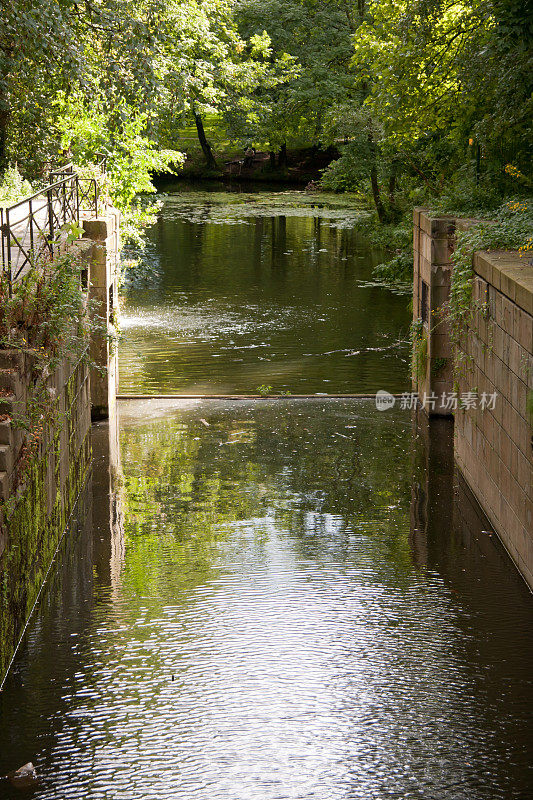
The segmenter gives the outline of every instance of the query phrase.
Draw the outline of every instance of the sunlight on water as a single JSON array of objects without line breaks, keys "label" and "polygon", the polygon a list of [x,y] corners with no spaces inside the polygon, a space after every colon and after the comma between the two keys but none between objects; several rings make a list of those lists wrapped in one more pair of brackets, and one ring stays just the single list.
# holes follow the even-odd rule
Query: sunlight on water
[{"label": "sunlight on water", "polygon": [[[369,401],[273,401],[250,402],[192,401],[121,403],[121,466],[114,468],[114,493],[109,497],[103,426],[95,429],[94,507],[84,529],[72,540],[0,698],[0,774],[31,759],[43,780],[33,796],[41,800],[153,800],[161,798],[211,800],[383,800],[386,796],[408,800],[522,800],[528,796],[528,705],[531,701],[530,642],[533,622],[528,592],[464,500],[454,508],[452,483],[442,481],[450,465],[434,462],[433,477],[413,472],[411,418],[403,411],[377,412]],[[0,783],[1,797],[21,796]],[[418,460],[426,458],[419,438]]]}]

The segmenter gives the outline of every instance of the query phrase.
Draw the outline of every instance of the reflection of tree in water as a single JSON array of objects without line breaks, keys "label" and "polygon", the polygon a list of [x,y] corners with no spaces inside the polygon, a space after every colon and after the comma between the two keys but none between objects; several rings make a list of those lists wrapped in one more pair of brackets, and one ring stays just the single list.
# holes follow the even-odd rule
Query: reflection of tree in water
[{"label": "reflection of tree in water", "polygon": [[335,218],[321,217],[326,210],[307,208],[297,217],[274,206],[275,194],[261,204],[236,206],[242,214],[214,215],[217,205],[206,198],[194,206],[195,194],[187,201],[186,212],[169,197],[157,224],[148,232],[149,244],[139,259],[149,267],[149,280],[141,284],[129,281],[123,313],[124,335],[120,346],[121,388],[124,392],[253,393],[261,383],[292,393],[373,391],[378,387],[401,390],[405,386],[406,366],[398,356],[371,350],[396,341],[409,322],[404,298],[392,297],[379,288],[369,286],[373,265],[380,259],[352,226],[350,210],[337,210]]},{"label": "reflection of tree in water", "polygon": [[[122,432],[122,455],[125,477],[126,573],[141,592],[146,584],[171,583],[175,589],[185,591],[217,576],[221,554],[238,546],[242,526],[253,530],[253,548],[263,551],[271,526],[295,555],[320,562],[332,560],[342,563],[357,556],[357,548],[365,550],[365,558],[383,559],[384,572],[391,569],[391,562],[409,564],[408,533],[409,474],[406,431],[401,420],[365,419],[362,407],[312,402],[278,401],[251,406],[212,404],[199,411],[184,411],[125,426]],[[243,548],[252,548],[249,535]],[[166,574],[160,575],[161,564],[166,564]],[[202,413],[209,426],[200,420]]]}]

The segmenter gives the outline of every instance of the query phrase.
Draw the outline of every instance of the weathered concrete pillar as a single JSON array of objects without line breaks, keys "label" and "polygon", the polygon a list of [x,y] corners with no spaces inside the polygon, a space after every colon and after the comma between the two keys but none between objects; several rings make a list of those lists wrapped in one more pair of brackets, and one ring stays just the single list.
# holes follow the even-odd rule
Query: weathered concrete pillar
[{"label": "weathered concrete pillar", "polygon": [[91,415],[93,420],[107,418],[115,407],[118,382],[118,355],[116,341],[116,330],[118,310],[118,283],[117,276],[119,244],[119,212],[108,207],[106,217],[87,220],[83,221],[84,239],[91,242],[90,250],[87,254],[89,269],[89,297],[91,304],[91,313],[104,320],[107,331],[96,332],[92,337],[90,349],[91,358],[97,367],[92,368],[90,377],[91,391]]},{"label": "weathered concrete pillar", "polygon": [[413,304],[413,391],[417,393],[423,408],[431,416],[452,416],[452,410],[448,407],[447,400],[453,389],[453,368],[449,325],[445,313],[445,305],[449,298],[452,271],[451,258],[453,250],[456,223],[454,218],[446,216],[433,219],[424,209],[414,208],[414,271]]}]

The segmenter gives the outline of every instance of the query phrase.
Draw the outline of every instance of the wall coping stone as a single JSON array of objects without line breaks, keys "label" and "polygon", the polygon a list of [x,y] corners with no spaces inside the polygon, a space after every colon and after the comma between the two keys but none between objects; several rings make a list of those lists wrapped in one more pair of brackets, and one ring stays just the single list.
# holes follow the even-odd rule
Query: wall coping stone
[{"label": "wall coping stone", "polygon": [[529,264],[514,251],[479,251],[474,254],[473,268],[476,274],[498,289],[523,310],[533,315],[533,266]]}]

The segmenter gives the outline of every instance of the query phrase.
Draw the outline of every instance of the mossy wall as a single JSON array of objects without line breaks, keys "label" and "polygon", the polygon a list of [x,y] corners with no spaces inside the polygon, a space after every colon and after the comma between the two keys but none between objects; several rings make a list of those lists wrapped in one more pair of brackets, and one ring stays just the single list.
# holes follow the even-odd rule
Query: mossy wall
[{"label": "mossy wall", "polygon": [[56,409],[38,453],[27,469],[13,499],[3,505],[2,538],[3,550],[0,555],[0,683],[4,676],[42,586],[75,505],[76,500],[86,481],[91,459],[90,422],[90,399],[88,369],[83,360],[74,366],[66,361],[57,372],[56,387]]}]

